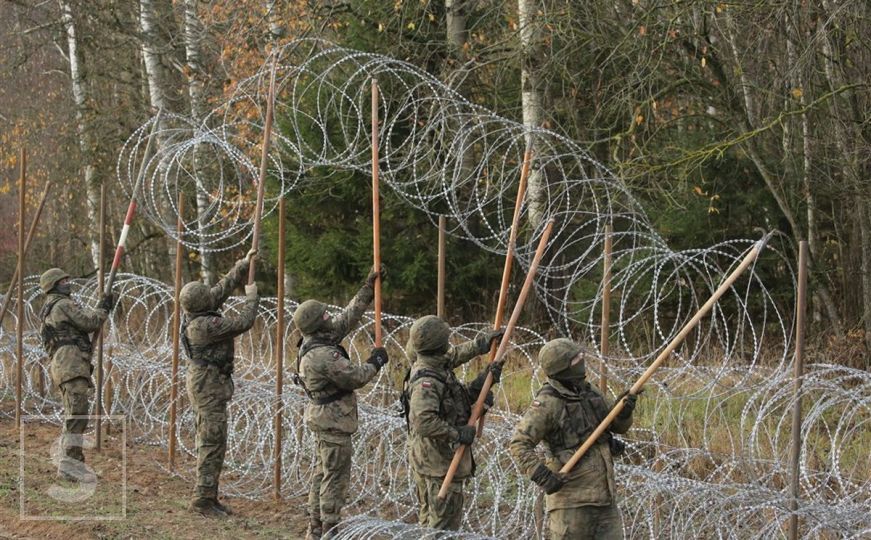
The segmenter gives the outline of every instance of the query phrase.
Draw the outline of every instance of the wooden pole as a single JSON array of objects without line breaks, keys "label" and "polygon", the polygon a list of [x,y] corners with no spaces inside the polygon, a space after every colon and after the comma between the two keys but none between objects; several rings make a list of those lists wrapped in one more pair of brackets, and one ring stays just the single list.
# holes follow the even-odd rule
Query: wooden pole
[{"label": "wooden pole", "polygon": [[[512,332],[519,318],[528,295],[532,287],[536,273],[554,226],[554,220],[550,219],[543,232],[523,285],[499,346],[493,362],[502,362],[507,351]],[[453,458],[438,494],[439,499],[444,500],[466,449],[466,445],[460,445],[455,452]],[[492,373],[488,373],[480,393],[473,407],[467,425],[474,426],[482,415],[486,397],[493,383]]]},{"label": "wooden pole", "polygon": [[20,430],[23,397],[22,392],[23,364],[24,364],[23,342],[24,312],[24,286],[23,282],[25,258],[24,246],[25,242],[25,234],[24,230],[26,205],[26,151],[23,147],[20,152],[19,165],[20,169],[19,176],[19,228],[18,243],[17,310],[16,345],[17,367],[16,400],[16,425]]},{"label": "wooden pole", "polygon": [[[530,135],[524,154],[517,194],[510,231],[499,294],[494,322],[494,330],[498,330],[502,325],[512,269],[513,261],[516,249],[516,241],[522,207],[524,203],[528,177],[532,158],[532,139]],[[477,437],[482,435],[485,421],[483,414],[478,421],[477,430]],[[497,344],[493,343],[490,349],[488,362],[492,363],[496,355],[497,349]]]},{"label": "wooden pole", "polygon": [[446,216],[439,216],[438,233],[438,248],[437,271],[437,317],[444,319],[445,315],[445,267],[446,227]]},{"label": "wooden pole", "polygon": [[605,226],[605,235],[603,261],[603,276],[602,287],[603,291],[600,335],[601,361],[601,369],[599,385],[600,391],[604,396],[607,391],[607,368],[606,359],[609,352],[609,342],[611,291],[612,238],[612,227],[610,223]]},{"label": "wooden pole", "polygon": [[[261,159],[259,174],[257,197],[255,211],[252,244],[252,249],[259,250],[259,244],[262,213],[268,156],[270,145],[273,120],[275,95],[275,83],[277,64],[277,56],[273,58],[268,95],[267,109],[264,128]],[[248,284],[254,284],[256,264],[255,258],[252,257],[249,263]]]},{"label": "wooden pole", "polygon": [[[46,185],[32,221],[25,240],[24,250],[25,256],[29,251],[30,244],[44,207],[52,184],[49,181]],[[1,308],[0,309],[0,323],[1,325],[8,310],[10,300],[17,285],[18,269],[17,264]]]},{"label": "wooden pole", "polygon": [[178,199],[177,238],[174,283],[174,296],[172,330],[172,349],[169,421],[169,435],[168,456],[170,472],[175,470],[176,439],[177,409],[178,379],[178,373],[180,349],[180,327],[181,323],[180,294],[182,286],[182,267],[184,248],[182,240],[184,229],[184,199],[183,192],[179,191]]},{"label": "wooden pole", "polygon": [[[103,365],[104,343],[103,334],[101,331],[96,342],[96,353],[97,363],[96,370],[95,409],[96,413],[95,434],[95,450],[100,453],[102,449],[102,401],[103,379]],[[98,239],[98,266],[97,270],[98,278],[98,297],[102,298],[104,291],[104,274],[105,270],[104,263],[105,233],[106,193],[105,183],[101,183],[100,190],[99,222]]]},{"label": "wooden pole", "polygon": [[[630,394],[637,395],[652,375],[710,310],[719,299],[734,283],[747,268],[755,262],[771,235],[769,232],[752,247],[737,268],[733,271],[708,300],[672,340],[629,390]],[[617,402],[607,416],[569,460],[559,471],[565,475],[572,469],[608,427],[625,406],[626,397]]]},{"label": "wooden pole", "polygon": [[371,82],[371,141],[372,183],[373,233],[373,269],[380,274],[374,283],[374,315],[375,347],[382,347],[381,311],[382,303],[382,296],[380,270],[381,266],[380,247],[380,207],[379,184],[379,151],[378,146],[379,142],[378,109],[379,96],[377,79],[373,78]]},{"label": "wooden pole", "polygon": [[794,369],[794,400],[792,420],[792,441],[790,457],[791,473],[790,483],[791,493],[788,538],[794,540],[798,539],[798,517],[797,513],[800,484],[799,483],[801,434],[802,416],[801,408],[802,404],[802,379],[804,371],[804,362],[803,358],[805,335],[805,319],[806,313],[808,241],[802,240],[799,245],[799,255],[795,331],[796,335]]},{"label": "wooden pole", "polygon": [[283,399],[283,382],[284,338],[285,322],[284,318],[285,250],[286,237],[285,214],[285,200],[282,196],[279,201],[279,210],[278,214],[279,226],[277,273],[277,313],[276,336],[276,398],[274,416],[275,445],[274,450],[274,499],[281,500],[282,471]]}]

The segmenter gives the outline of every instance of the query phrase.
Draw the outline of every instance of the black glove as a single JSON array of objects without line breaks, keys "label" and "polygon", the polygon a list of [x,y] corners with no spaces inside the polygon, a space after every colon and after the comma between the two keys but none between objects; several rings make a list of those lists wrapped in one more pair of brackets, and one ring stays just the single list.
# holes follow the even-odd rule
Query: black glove
[{"label": "black glove", "polygon": [[478,347],[479,351],[485,352],[491,349],[493,342],[497,342],[501,339],[505,332],[504,329],[494,330],[490,329],[483,332],[476,339],[476,343]]},{"label": "black glove", "polygon": [[457,440],[459,443],[466,446],[471,445],[475,438],[476,434],[476,426],[463,425],[461,426],[455,426],[458,433]]},{"label": "black glove", "polygon": [[531,476],[531,480],[539,486],[549,495],[557,492],[568,482],[563,474],[553,472],[543,464],[539,463]]},{"label": "black glove", "polygon": [[115,302],[115,298],[113,293],[109,292],[104,294],[101,300],[100,304],[100,308],[105,310],[110,313],[114,307]]},{"label": "black glove", "polygon": [[378,370],[388,363],[389,359],[388,355],[385,348],[381,347],[376,347],[375,349],[374,347],[370,356],[367,360],[367,363],[371,364]]},{"label": "black glove", "polygon": [[368,273],[366,280],[366,284],[370,287],[374,287],[375,282],[379,277],[383,281],[386,276],[386,268],[384,264],[381,264],[379,269],[377,272],[374,268]]},{"label": "black glove", "polygon": [[642,389],[637,394],[633,394],[628,390],[624,391],[617,399],[617,402],[625,398],[624,406],[618,416],[619,419],[627,419],[632,415],[636,405],[638,395],[645,391]]}]

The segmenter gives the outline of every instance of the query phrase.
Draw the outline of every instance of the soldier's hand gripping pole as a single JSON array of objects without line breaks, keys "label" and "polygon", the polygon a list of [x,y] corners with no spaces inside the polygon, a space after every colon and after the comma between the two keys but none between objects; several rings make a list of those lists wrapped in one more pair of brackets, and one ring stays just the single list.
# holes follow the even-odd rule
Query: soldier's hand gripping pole
[{"label": "soldier's hand gripping pole", "polygon": [[371,82],[371,149],[372,185],[373,233],[373,247],[374,271],[378,273],[374,285],[374,317],[375,347],[382,347],[381,305],[382,307],[381,282],[380,231],[379,159],[379,152],[378,147],[379,141],[378,108],[379,95],[377,79],[373,78]]},{"label": "soldier's hand gripping pole", "polygon": [[[270,146],[274,111],[276,71],[277,67],[277,52],[273,62],[270,77],[266,115],[264,128],[260,168],[259,173],[257,197],[255,210],[254,225],[251,250],[255,252],[259,250],[259,245],[261,222],[268,157]],[[256,257],[252,256],[249,260],[249,267],[247,284],[254,284],[256,261]]]},{"label": "soldier's hand gripping pole", "polygon": [[601,435],[605,432],[612,422],[623,409],[628,395],[637,395],[652,375],[659,367],[682,342],[714,305],[744,272],[749,267],[755,262],[773,233],[769,232],[753,245],[736,269],[732,272],[707,301],[672,340],[628,391],[627,396],[619,400],[606,417],[568,461],[560,470],[560,473],[565,474],[569,473]]},{"label": "soldier's hand gripping pole", "polygon": [[[494,322],[494,330],[499,330],[502,325],[508,288],[509,287],[516,244],[516,239],[521,211],[525,197],[528,176],[532,158],[532,138],[530,134],[524,154],[518,190],[506,253],[500,290]],[[491,346],[488,362],[492,363],[496,356],[498,344],[494,342]],[[484,418],[483,414],[478,421],[477,430],[477,437],[482,435],[484,424]]]},{"label": "soldier's hand gripping pole", "polygon": [[[498,363],[503,361],[508,347],[513,330],[519,318],[530,290],[540,262],[548,242],[555,222],[552,218],[545,227],[516,303],[492,363]],[[474,405],[467,425],[474,426],[482,415],[486,397],[493,383],[493,377],[492,372],[488,372],[480,393]],[[456,450],[437,497],[444,500],[466,449],[466,445],[460,445]]]}]

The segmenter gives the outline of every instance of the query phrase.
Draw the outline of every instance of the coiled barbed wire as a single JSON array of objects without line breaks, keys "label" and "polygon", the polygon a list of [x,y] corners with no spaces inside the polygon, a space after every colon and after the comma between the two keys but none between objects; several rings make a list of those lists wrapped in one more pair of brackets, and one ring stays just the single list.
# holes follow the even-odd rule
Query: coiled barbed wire
[{"label": "coiled barbed wire", "polygon": [[[636,427],[628,434],[629,452],[618,464],[617,473],[625,529],[629,537],[718,537],[777,536],[789,516],[787,491],[789,430],[793,400],[790,371],[776,366],[677,363],[661,369],[636,411]],[[866,451],[871,424],[871,374],[839,365],[812,364],[803,379],[804,420],[802,424],[799,516],[809,537],[860,538],[870,532],[869,507],[871,458]],[[409,360],[403,350],[411,318],[384,314],[385,340],[391,354],[391,366],[360,394],[360,431],[355,435],[349,523],[341,538],[411,538],[426,532],[410,523],[416,514],[406,448],[406,426],[396,407],[398,379]],[[106,334],[106,365],[111,364],[103,394],[108,414],[126,414],[137,442],[167,446],[171,345],[167,329],[173,302],[171,288],[147,277],[119,274],[116,289],[120,297]],[[542,525],[536,511],[541,491],[523,475],[507,451],[507,442],[524,409],[511,405],[518,393],[531,399],[542,377],[534,355],[545,339],[531,329],[519,328],[502,381],[495,389],[497,407],[490,411],[485,435],[474,447],[479,473],[468,481],[463,531],[501,538],[534,538]],[[275,298],[265,298],[254,329],[237,340],[236,393],[230,405],[229,442],[222,491],[245,498],[267,496],[272,488],[276,372],[274,362]],[[284,495],[291,497],[306,494],[313,472],[313,438],[301,419],[306,397],[289,383],[282,394],[283,432],[282,470]],[[47,362],[37,334],[40,299],[36,275],[26,280],[24,412],[57,423],[62,410],[58,399],[40,386],[40,375],[48,381]],[[632,383],[646,365],[626,357],[607,366],[612,396]],[[366,358],[373,341],[371,312],[348,338],[350,356],[357,362]],[[194,457],[192,412],[182,390],[179,409],[179,450]],[[478,323],[454,328],[453,341],[459,343],[476,336],[489,325]],[[75,284],[79,301],[93,303],[97,284],[92,280]],[[5,363],[0,396],[13,398],[15,372]],[[0,351],[4,358],[14,358],[14,333],[4,332],[0,337]],[[470,379],[481,364],[465,366],[459,375]],[[224,307],[232,313],[244,300],[233,296]],[[289,343],[286,363],[291,370],[295,348]],[[597,378],[599,366],[591,362],[590,379]],[[293,329],[285,329],[286,342],[292,343]],[[193,469],[177,472],[192,481]],[[288,302],[285,315],[291,316],[296,304]],[[179,377],[184,380],[184,362]]]},{"label": "coiled barbed wire", "polygon": [[[572,141],[543,129],[531,130],[472,104],[427,74],[404,62],[306,39],[278,51],[277,129],[271,154],[265,215],[306,181],[311,168],[369,171],[369,79],[377,77],[381,91],[380,163],[384,184],[435,223],[440,215],[449,217],[451,234],[504,256],[526,137],[532,132],[537,143],[533,171],[547,179],[533,204],[524,209],[516,259],[527,269],[541,231],[534,210],[558,222],[535,285],[558,332],[597,344],[601,257],[605,224],[614,224],[613,292],[620,300],[609,332],[619,345],[604,365],[587,366],[593,378],[605,366],[612,394],[618,394],[641,374],[652,356],[672,339],[753,241],[741,239],[679,253],[668,248],[623,184]],[[628,453],[617,467],[625,530],[630,537],[718,537],[777,536],[788,518],[787,463],[792,374],[785,368],[792,336],[762,276],[751,269],[653,379],[637,410]],[[239,83],[236,93],[200,123],[167,114],[154,132],[159,149],[145,164],[145,181],[139,196],[145,216],[175,237],[177,191],[195,192],[200,215],[185,222],[183,241],[190,249],[223,250],[239,247],[251,234],[252,197],[269,67]],[[859,537],[871,533],[868,443],[871,379],[865,371],[815,363],[805,375],[799,513],[807,537]],[[255,328],[238,339],[235,397],[232,402],[224,491],[238,496],[259,497],[271,490],[274,404],[283,410],[283,492],[288,496],[305,494],[313,471],[313,439],[302,423],[303,394],[289,385],[275,404],[274,341],[275,299],[264,299]],[[407,461],[405,424],[396,411],[396,387],[408,360],[403,347],[412,318],[384,314],[385,338],[393,363],[360,396],[360,430],[355,436],[351,496],[342,538],[423,538],[424,531],[411,523],[416,513]],[[483,439],[476,441],[478,476],[468,481],[463,529],[474,534],[504,538],[536,537],[543,525],[536,509],[541,503],[540,490],[523,476],[505,447],[515,424],[544,377],[534,357],[545,336],[530,328],[518,328]],[[173,307],[170,287],[146,277],[123,274],[115,287],[121,297],[106,338],[107,360],[112,366],[105,390],[108,413],[129,415],[140,442],[167,445],[171,346],[167,329]],[[59,402],[39,386],[48,369],[35,331],[38,294],[33,276],[27,280],[25,410],[52,422],[59,420]],[[119,158],[119,179],[130,195],[154,118],[130,138]],[[352,359],[362,360],[371,346],[371,315],[348,339]],[[192,414],[182,394],[179,421],[180,450],[193,455]],[[454,342],[472,339],[489,324],[481,322],[455,328]],[[0,396],[14,392],[14,372],[5,365]],[[14,349],[14,334],[0,333],[0,350],[7,359]],[[79,283],[80,298],[94,298],[94,281]],[[292,329],[286,328],[287,355],[293,355]],[[647,339],[646,351],[631,348],[641,335]],[[481,365],[479,360],[461,371],[468,378]],[[242,299],[231,297],[224,310],[234,311]],[[772,251],[781,261],[790,276],[788,256]],[[598,294],[580,297],[577,291],[584,287]],[[297,304],[288,301],[285,315],[291,315]]]}]

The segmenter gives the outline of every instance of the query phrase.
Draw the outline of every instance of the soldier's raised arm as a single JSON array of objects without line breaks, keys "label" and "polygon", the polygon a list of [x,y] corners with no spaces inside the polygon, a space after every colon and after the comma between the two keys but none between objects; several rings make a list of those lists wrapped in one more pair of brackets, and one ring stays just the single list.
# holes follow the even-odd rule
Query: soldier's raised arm
[{"label": "soldier's raised arm", "polygon": [[244,258],[237,261],[229,272],[216,284],[210,288],[210,295],[214,304],[212,309],[216,309],[227,300],[235,288],[242,284],[247,274],[251,258],[257,256],[257,251],[252,249],[248,252]]},{"label": "soldier's raised arm", "polygon": [[246,298],[245,302],[240,310],[238,315],[234,316],[213,317],[206,326],[208,335],[213,339],[231,338],[235,337],[249,330],[254,324],[256,318],[259,301],[256,284],[245,286]]},{"label": "soldier's raised arm", "polygon": [[374,298],[374,287],[375,281],[379,275],[384,275],[384,268],[382,264],[381,272],[370,271],[363,286],[359,290],[346,307],[334,319],[334,327],[338,335],[338,339],[342,339],[359,321],[365,311]]},{"label": "soldier's raised arm", "polygon": [[339,356],[336,360],[325,365],[325,375],[334,385],[343,390],[354,390],[364,386],[375,377],[380,368],[371,359],[362,365],[356,365],[346,358]]},{"label": "soldier's raised arm", "polygon": [[494,330],[486,330],[474,340],[465,343],[456,347],[452,347],[448,352],[450,359],[450,364],[451,370],[466,363],[472,359],[489,351],[493,341],[499,338],[504,334],[504,330]]},{"label": "soldier's raised arm", "polygon": [[80,330],[84,332],[94,332],[101,326],[108,316],[108,311],[102,307],[93,309],[79,307],[74,301],[62,301],[58,307],[75,326]]}]

